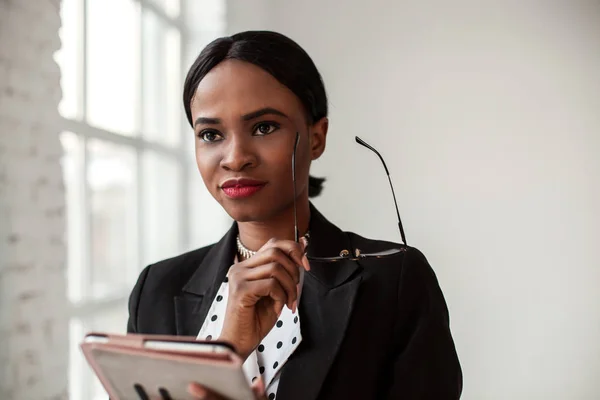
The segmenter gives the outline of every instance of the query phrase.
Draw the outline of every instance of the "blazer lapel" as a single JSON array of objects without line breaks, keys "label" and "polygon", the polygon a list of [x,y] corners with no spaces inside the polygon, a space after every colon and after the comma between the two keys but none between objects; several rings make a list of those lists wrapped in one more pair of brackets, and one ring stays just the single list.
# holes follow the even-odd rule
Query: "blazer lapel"
[{"label": "blazer lapel", "polygon": [[182,289],[182,293],[174,298],[175,314],[177,335],[190,336],[196,336],[199,331],[220,286],[226,275],[229,268],[233,263],[235,251],[235,239],[238,232],[237,225],[236,222],[223,238],[210,249],[188,282]]},{"label": "blazer lapel", "polygon": [[[306,274],[301,300],[299,307],[300,312],[303,341],[284,366],[278,390],[277,397],[288,400],[312,400],[317,398],[342,342],[352,313],[355,301],[362,278],[360,274],[361,266],[356,262],[347,260],[335,263],[311,264],[311,271]],[[310,242],[308,254],[312,256],[328,256],[337,255],[343,249],[352,250],[348,236],[328,221],[311,205]]]},{"label": "blazer lapel", "polygon": [[[287,362],[282,371],[277,397],[289,400],[311,400],[317,398],[342,342],[352,313],[355,301],[362,278],[360,265],[353,261],[342,261],[337,263],[311,264],[311,271],[306,273],[300,306],[301,325],[303,341]],[[235,250],[235,238],[238,232],[235,222],[228,233],[210,249],[180,294],[174,298],[177,335],[196,336],[204,321],[220,285],[233,261]],[[311,218],[310,227],[311,237],[308,254],[312,256],[328,256],[337,255],[343,249],[351,250],[352,246],[347,235],[328,221],[311,205]]]}]

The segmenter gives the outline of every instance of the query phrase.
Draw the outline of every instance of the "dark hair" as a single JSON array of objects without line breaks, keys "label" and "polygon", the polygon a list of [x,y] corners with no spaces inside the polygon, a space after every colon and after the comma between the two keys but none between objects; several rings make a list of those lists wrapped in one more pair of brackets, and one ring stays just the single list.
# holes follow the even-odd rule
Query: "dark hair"
[{"label": "dark hair", "polygon": [[[289,38],[279,33],[268,31],[246,31],[227,37],[218,38],[206,46],[199,55],[189,70],[184,84],[183,99],[186,114],[189,124],[193,125],[191,113],[191,102],[199,84],[209,71],[223,61],[233,59],[251,63],[263,69],[292,91],[300,100],[306,111],[308,122],[312,124],[327,116],[328,112],[327,96],[322,78],[310,56],[295,42]],[[309,197],[318,196],[322,191],[324,179],[309,176]]]}]

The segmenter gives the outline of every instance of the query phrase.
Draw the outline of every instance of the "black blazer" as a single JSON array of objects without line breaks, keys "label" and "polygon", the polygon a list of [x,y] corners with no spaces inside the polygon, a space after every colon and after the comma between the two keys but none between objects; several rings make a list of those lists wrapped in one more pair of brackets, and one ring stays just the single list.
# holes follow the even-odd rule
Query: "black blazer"
[{"label": "black blazer", "polygon": [[[320,264],[312,263],[310,272],[306,273],[299,309],[301,314],[303,341],[284,366],[276,398],[282,400],[343,399],[459,399],[462,389],[462,374],[449,326],[448,310],[435,275],[423,254],[410,246],[406,251],[390,258]],[[148,334],[197,335],[223,279],[234,258],[237,227],[236,223],[218,243],[149,266],[143,270],[130,296],[128,331]],[[401,245],[366,239],[350,232],[344,232],[328,221],[311,204],[310,243],[308,254],[314,256],[335,256],[343,249],[359,249],[363,252],[378,251]]]}]

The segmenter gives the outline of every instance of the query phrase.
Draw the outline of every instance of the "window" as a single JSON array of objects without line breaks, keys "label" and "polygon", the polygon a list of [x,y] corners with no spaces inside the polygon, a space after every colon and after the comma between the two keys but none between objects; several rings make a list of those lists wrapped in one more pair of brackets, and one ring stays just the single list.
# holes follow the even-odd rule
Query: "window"
[{"label": "window", "polygon": [[[190,0],[184,15],[185,0],[62,0],[61,10],[62,24],[60,35],[63,48],[55,55],[62,72],[61,82],[63,97],[59,107],[62,118],[63,168],[67,199],[68,293],[71,304],[70,398],[74,400],[106,399],[106,395],[83,358],[78,346],[85,333],[93,330],[124,333],[126,328],[128,296],[142,268],[151,263],[212,242],[228,228],[230,222],[203,187],[193,160],[193,135],[185,120],[181,102],[183,74],[203,44],[223,33],[223,0]],[[202,7],[202,22],[212,20],[200,30],[197,25],[187,27],[199,12]]]}]

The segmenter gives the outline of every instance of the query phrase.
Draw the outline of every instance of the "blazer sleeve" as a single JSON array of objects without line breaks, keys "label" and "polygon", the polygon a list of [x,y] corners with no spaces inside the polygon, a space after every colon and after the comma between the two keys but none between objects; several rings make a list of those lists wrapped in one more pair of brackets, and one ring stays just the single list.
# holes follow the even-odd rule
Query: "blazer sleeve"
[{"label": "blazer sleeve", "polygon": [[128,306],[129,315],[128,319],[127,328],[127,333],[139,333],[138,328],[138,311],[140,302],[142,295],[144,285],[149,272],[150,266],[148,266],[141,272],[135,285],[129,297]]},{"label": "blazer sleeve", "polygon": [[410,247],[404,258],[398,286],[398,317],[395,328],[395,349],[393,349],[393,366],[391,387],[388,392],[387,399],[421,399],[452,400],[460,398],[463,384],[462,372],[449,325],[449,315],[446,303],[434,272],[423,254],[416,249]]}]

